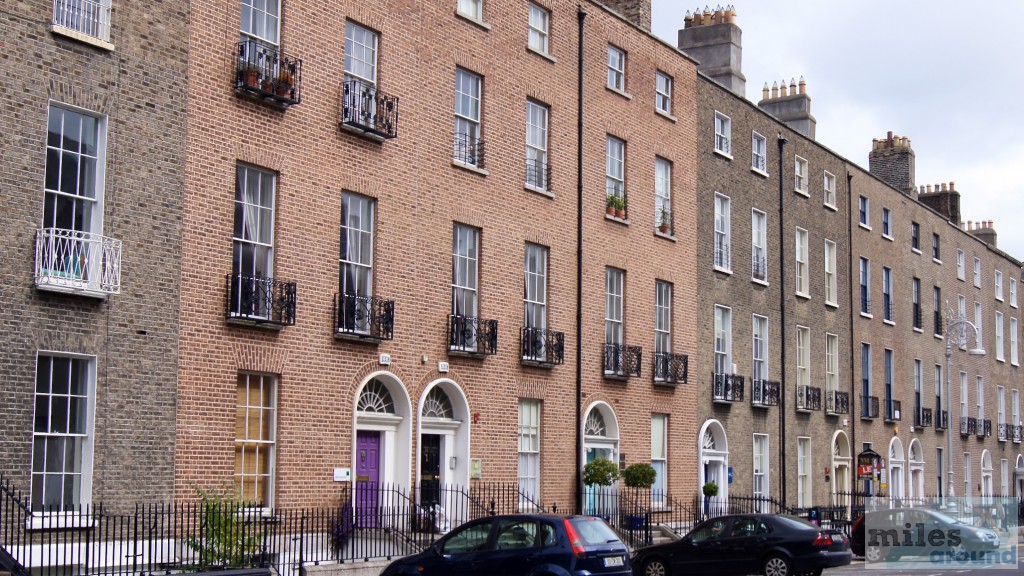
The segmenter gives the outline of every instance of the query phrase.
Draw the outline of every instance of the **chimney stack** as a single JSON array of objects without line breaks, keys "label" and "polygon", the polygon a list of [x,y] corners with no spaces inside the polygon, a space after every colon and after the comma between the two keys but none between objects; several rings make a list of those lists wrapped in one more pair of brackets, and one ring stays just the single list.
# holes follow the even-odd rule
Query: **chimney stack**
[{"label": "chimney stack", "polygon": [[914,198],[918,197],[918,190],[915,185],[915,155],[911,147],[910,138],[895,136],[890,130],[885,139],[874,139],[869,157],[869,167],[870,173],[910,197]]},{"label": "chimney stack", "polygon": [[740,96],[745,98],[745,79],[741,70],[742,57],[741,30],[736,24],[736,12],[731,4],[724,8],[719,6],[713,11],[706,7],[703,11],[698,8],[693,14],[687,12],[684,22],[684,28],[678,31],[678,48],[688,54],[699,62],[698,70]]},{"label": "chimney stack", "polygon": [[608,7],[621,15],[639,27],[649,32],[651,31],[652,11],[652,4],[651,0],[599,0]]},{"label": "chimney stack", "polygon": [[985,243],[995,248],[997,247],[997,235],[995,230],[993,221],[980,221],[973,224],[969,221],[963,229]]},{"label": "chimney stack", "polygon": [[806,91],[806,83],[802,75],[798,84],[795,79],[791,79],[788,86],[784,78],[781,83],[781,95],[774,84],[771,90],[771,97],[768,97],[767,83],[762,91],[763,99],[757,104],[761,109],[777,118],[793,129],[812,139],[815,139],[816,120],[810,113],[811,100]]},{"label": "chimney stack", "polygon": [[[921,202],[944,216],[947,220],[956,225],[961,225],[960,204],[960,197],[959,193],[955,188],[955,182],[949,182],[926,186],[921,188],[928,191],[919,192],[918,198]],[[995,235],[993,230],[991,243],[994,247]],[[980,238],[979,234],[974,234]]]}]

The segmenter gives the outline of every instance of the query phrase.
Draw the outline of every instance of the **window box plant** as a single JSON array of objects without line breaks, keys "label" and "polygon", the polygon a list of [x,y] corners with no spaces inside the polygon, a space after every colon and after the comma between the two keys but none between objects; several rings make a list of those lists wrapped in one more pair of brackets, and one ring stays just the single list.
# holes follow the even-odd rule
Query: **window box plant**
[{"label": "window box plant", "polygon": [[614,216],[621,219],[625,217],[625,207],[624,198],[610,193],[606,198],[606,213],[611,216]]},{"label": "window box plant", "polygon": [[660,233],[667,234],[671,232],[672,216],[671,211],[663,207],[661,207],[659,215],[659,220],[658,229]]}]

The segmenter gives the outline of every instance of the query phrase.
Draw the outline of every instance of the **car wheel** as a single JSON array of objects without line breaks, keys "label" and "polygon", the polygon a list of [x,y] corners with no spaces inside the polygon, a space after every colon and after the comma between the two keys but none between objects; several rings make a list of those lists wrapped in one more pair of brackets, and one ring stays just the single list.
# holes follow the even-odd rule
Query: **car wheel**
[{"label": "car wheel", "polygon": [[957,560],[962,560],[968,558],[968,552],[965,545],[961,541],[961,543],[957,545],[950,548],[950,552],[953,554],[953,558]]},{"label": "car wheel", "polygon": [[660,558],[653,558],[646,561],[642,572],[643,576],[670,576],[670,570],[664,560]]},{"label": "car wheel", "polygon": [[882,552],[880,548],[876,546],[869,546],[865,548],[865,560],[870,563],[877,562],[882,558]]},{"label": "car wheel", "polygon": [[790,576],[792,575],[790,563],[786,558],[780,555],[772,555],[764,562],[763,569],[764,576]]}]

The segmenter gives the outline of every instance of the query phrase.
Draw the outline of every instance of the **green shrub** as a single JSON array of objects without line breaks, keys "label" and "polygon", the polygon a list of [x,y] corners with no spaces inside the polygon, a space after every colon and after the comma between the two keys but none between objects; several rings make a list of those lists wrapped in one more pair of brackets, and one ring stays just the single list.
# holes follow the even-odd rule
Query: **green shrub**
[{"label": "green shrub", "polygon": [[636,488],[649,488],[655,483],[657,474],[655,469],[649,463],[635,463],[625,468],[622,474],[623,479],[626,486]]},{"label": "green shrub", "polygon": [[611,486],[619,477],[619,471],[617,465],[613,462],[605,458],[598,458],[586,464],[583,470],[583,480],[585,485]]}]

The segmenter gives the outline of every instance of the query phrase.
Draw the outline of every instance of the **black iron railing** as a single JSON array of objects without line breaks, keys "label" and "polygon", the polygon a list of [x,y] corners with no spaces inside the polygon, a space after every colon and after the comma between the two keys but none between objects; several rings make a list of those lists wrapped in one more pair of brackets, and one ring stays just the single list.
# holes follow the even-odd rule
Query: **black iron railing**
[{"label": "black iron railing", "polygon": [[751,379],[751,401],[753,406],[762,407],[778,406],[780,402],[780,392],[781,386],[780,382],[761,379]]},{"label": "black iron railing", "polygon": [[861,305],[860,308],[860,312],[863,314],[871,314],[871,301],[870,296],[868,292],[868,287],[865,285],[861,285],[860,296]]},{"label": "black iron railing", "polygon": [[1020,425],[1013,425],[1010,430],[1011,434],[1012,441],[1015,443],[1021,443],[1022,437],[1022,431],[1024,428]]},{"label": "black iron railing", "polygon": [[990,437],[992,434],[992,421],[989,419],[979,419],[977,422],[977,437],[980,438]]},{"label": "black iron railing", "polygon": [[913,328],[921,330],[923,326],[922,312],[920,303],[913,303]]},{"label": "black iron railing", "polygon": [[362,338],[377,340],[389,340],[393,339],[394,317],[394,301],[382,299],[375,296],[362,296],[351,294],[337,294],[334,303],[335,328],[338,335],[350,335]]},{"label": "black iron railing", "polygon": [[936,408],[935,413],[935,430],[948,430],[948,411]]},{"label": "black iron railing", "polygon": [[826,410],[828,414],[837,415],[841,415],[849,414],[850,406],[850,396],[848,392],[836,391],[827,391],[826,402]]},{"label": "black iron railing", "polygon": [[761,257],[754,255],[756,256],[752,256],[752,278],[761,281],[767,281],[767,271],[766,258],[762,256]]},{"label": "black iron railing", "polygon": [[537,158],[535,159],[527,158],[525,161],[525,184],[543,190],[549,190],[551,186],[550,173],[549,167],[546,160]]},{"label": "black iron railing", "polygon": [[475,317],[470,317],[453,314],[448,316],[448,346],[450,351],[454,351],[482,355],[493,355],[497,353],[498,331],[498,320],[487,320]]},{"label": "black iron railing", "polygon": [[943,321],[940,310],[934,310],[934,334],[939,336],[943,335]]},{"label": "black iron railing", "polygon": [[729,137],[721,134],[716,134],[715,139],[715,150],[723,153],[727,155],[731,154],[731,141]]},{"label": "black iron railing", "polygon": [[928,408],[919,406],[915,408],[915,427],[920,427],[922,428],[931,427],[933,422],[933,413],[931,408]]},{"label": "black iron railing", "polygon": [[678,354],[662,352],[655,352],[653,362],[653,372],[654,382],[660,384],[667,384],[674,385],[680,383],[686,383],[688,378],[688,356],[683,354]]},{"label": "black iron railing", "polygon": [[997,429],[997,437],[998,441],[1003,442],[1007,441],[1009,434],[1009,425],[1004,423],[998,423],[996,427]]},{"label": "black iron railing", "polygon": [[604,347],[603,360],[603,371],[606,376],[627,377],[638,377],[641,375],[642,347],[619,344],[606,343]]},{"label": "black iron railing", "polygon": [[961,425],[960,432],[962,436],[968,436],[977,433],[978,426],[977,425],[977,419],[973,417],[961,417]]},{"label": "black iron railing", "polygon": [[726,270],[731,270],[730,247],[730,242],[726,239],[720,237],[716,239],[714,251],[714,267]]},{"label": "black iron railing", "polygon": [[469,134],[463,133],[454,133],[454,142],[453,159],[458,162],[481,169],[485,169],[485,143],[479,138]]},{"label": "black iron railing", "polygon": [[270,101],[282,106],[295,105],[301,103],[302,71],[302,60],[286,56],[276,47],[254,40],[241,41],[237,46],[237,55],[235,87],[236,91],[247,93]]},{"label": "black iron railing", "polygon": [[879,415],[879,400],[877,396],[863,395],[862,394],[861,399],[862,404],[861,409],[861,418],[877,419]]},{"label": "black iron railing", "polygon": [[285,326],[295,325],[296,316],[296,283],[242,274],[227,274],[226,279],[226,316],[230,320]]},{"label": "black iron railing", "polygon": [[796,409],[799,411],[821,411],[821,388],[805,385],[798,385],[796,391]]},{"label": "black iron railing", "polygon": [[744,385],[745,383],[743,375],[723,373],[713,373],[713,400],[716,402],[725,402],[729,403],[742,402],[744,398]]},{"label": "black iron railing", "polygon": [[385,93],[372,84],[361,80],[351,79],[343,82],[341,91],[342,115],[341,120],[342,124],[384,139],[396,138],[398,134],[397,130],[399,117],[399,98]]},{"label": "black iron railing", "polygon": [[564,333],[536,328],[523,327],[521,333],[520,348],[522,361],[527,364],[558,365],[564,363]]},{"label": "black iron railing", "polygon": [[893,302],[890,294],[883,294],[883,306],[884,320],[893,321]]},{"label": "black iron railing", "polygon": [[901,405],[901,401],[887,398],[885,403],[886,408],[885,421],[892,422],[900,421],[902,416]]}]

